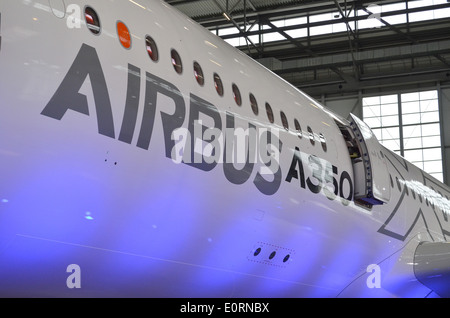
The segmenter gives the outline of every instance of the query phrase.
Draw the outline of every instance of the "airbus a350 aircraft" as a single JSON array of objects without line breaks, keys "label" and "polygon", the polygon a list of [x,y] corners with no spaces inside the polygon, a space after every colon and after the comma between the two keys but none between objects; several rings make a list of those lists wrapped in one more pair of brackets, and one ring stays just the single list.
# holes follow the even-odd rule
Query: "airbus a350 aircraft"
[{"label": "airbus a350 aircraft", "polygon": [[449,188],[380,144],[366,124],[354,116],[343,119],[161,1],[40,0],[0,1],[0,296],[7,297],[423,297],[450,296],[450,254]]}]

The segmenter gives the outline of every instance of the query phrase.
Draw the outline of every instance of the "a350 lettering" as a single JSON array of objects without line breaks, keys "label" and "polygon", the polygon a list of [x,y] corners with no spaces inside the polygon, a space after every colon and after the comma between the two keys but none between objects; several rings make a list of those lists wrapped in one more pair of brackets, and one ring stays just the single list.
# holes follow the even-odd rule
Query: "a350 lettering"
[{"label": "a350 lettering", "polygon": [[[290,183],[293,177],[299,181],[301,188],[310,190],[311,192],[316,194],[322,192],[330,200],[334,200],[339,197],[343,205],[348,205],[353,197],[353,184],[349,173],[346,170],[339,174],[338,168],[327,161],[314,155],[309,155],[302,153],[298,147],[296,147],[287,176],[285,180]],[[307,170],[304,169],[306,165]]]}]

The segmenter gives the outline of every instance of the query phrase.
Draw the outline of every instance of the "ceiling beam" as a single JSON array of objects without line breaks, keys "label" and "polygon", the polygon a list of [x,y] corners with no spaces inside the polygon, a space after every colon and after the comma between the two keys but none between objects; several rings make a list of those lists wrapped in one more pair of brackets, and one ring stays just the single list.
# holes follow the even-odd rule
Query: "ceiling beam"
[{"label": "ceiling beam", "polygon": [[379,90],[381,89],[394,91],[411,86],[419,86],[434,85],[439,82],[442,83],[450,83],[450,70],[428,69],[430,70],[418,70],[415,72],[410,72],[387,74],[378,74],[377,77],[369,77],[366,79],[361,79],[356,85],[350,85],[336,81],[330,82],[312,82],[300,84],[298,83],[291,83],[309,95],[317,98],[323,95],[325,96],[351,94],[356,94],[360,91],[365,91],[373,89]]}]

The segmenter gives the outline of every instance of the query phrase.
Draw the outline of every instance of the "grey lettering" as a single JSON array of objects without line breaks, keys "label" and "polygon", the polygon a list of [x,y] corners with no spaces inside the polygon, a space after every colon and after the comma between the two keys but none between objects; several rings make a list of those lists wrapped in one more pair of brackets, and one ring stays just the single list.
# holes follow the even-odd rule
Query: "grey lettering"
[{"label": "grey lettering", "polygon": [[[202,140],[198,140],[201,142],[213,143],[217,138],[216,134],[210,134],[209,138],[205,138],[205,130],[213,128],[220,130],[222,129],[222,123],[220,115],[216,107],[210,103],[192,94],[191,93],[190,104],[190,108],[188,128],[191,138],[191,148],[192,146],[191,156],[195,157],[184,163],[205,171],[210,171],[217,165],[217,161],[209,160],[205,160],[203,153],[200,153],[201,158],[195,158],[200,155],[196,151],[196,144],[198,136],[202,136]],[[210,119],[212,119],[213,123],[212,127],[207,127],[201,123],[205,122],[200,119],[200,114],[205,115]],[[211,156],[219,158],[220,154],[215,152],[220,152],[220,147],[214,146],[211,152]],[[196,132],[195,129],[201,129],[201,132]]]},{"label": "grey lettering", "polygon": [[[266,195],[272,195],[277,192],[280,186],[282,177],[281,168],[279,162],[279,158],[272,158],[270,147],[278,144],[276,154],[280,154],[282,149],[282,144],[281,140],[270,131],[266,131],[259,139],[266,137],[267,143],[266,145],[260,141],[260,155],[265,165],[264,170],[270,170],[273,175],[273,180],[269,181],[264,178],[262,173],[258,171],[255,177],[253,182],[260,192]],[[264,160],[265,157],[268,160]],[[272,138],[274,140],[272,143]]]},{"label": "grey lettering", "polygon": [[119,137],[119,140],[127,143],[131,144],[136,124],[139,105],[140,85],[140,69],[130,64],[128,66],[128,82],[126,102],[124,115],[121,129]]},{"label": "grey lettering", "polygon": [[56,119],[61,120],[62,118],[69,109],[89,116],[89,109],[86,95],[78,93],[89,74],[93,92],[97,116],[98,128],[98,133],[115,139],[114,125],[110,99],[102,67],[95,48],[83,44],[76,58],[58,89],[44,109],[40,114]]},{"label": "grey lettering", "polygon": [[175,110],[172,115],[161,111],[161,116],[164,134],[165,144],[165,154],[167,158],[171,158],[171,151],[175,144],[174,140],[172,140],[172,132],[176,129],[181,127],[184,121],[186,111],[184,99],[180,91],[172,84],[156,76],[146,72],[146,90],[144,110],[141,129],[137,144],[138,147],[148,150],[153,130],[155,118],[158,92],[172,99],[175,104]]},{"label": "grey lettering", "polygon": [[235,168],[234,162],[240,163],[240,160],[233,160],[233,149],[238,154],[240,153],[240,149],[236,147],[237,141],[235,142],[235,134],[230,132],[235,132],[235,120],[233,115],[227,112],[226,121],[226,132],[227,132],[223,156],[224,160],[223,168],[226,179],[233,184],[243,184],[249,179],[254,167],[255,153],[255,149],[252,145],[256,146],[257,142],[256,131],[256,127],[249,123],[249,134],[247,138],[242,134],[236,138],[243,137],[248,140],[245,144],[246,154],[247,158],[244,167],[240,170]]}]

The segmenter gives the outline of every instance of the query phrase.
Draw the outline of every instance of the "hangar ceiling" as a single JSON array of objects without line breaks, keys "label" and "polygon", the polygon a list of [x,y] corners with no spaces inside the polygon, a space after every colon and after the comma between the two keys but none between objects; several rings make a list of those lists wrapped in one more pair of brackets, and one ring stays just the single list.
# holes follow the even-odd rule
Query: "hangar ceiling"
[{"label": "hangar ceiling", "polygon": [[382,91],[388,88],[424,87],[450,81],[450,0],[416,0],[390,1],[336,0],[332,1],[308,0],[165,0],[170,4],[275,72],[296,86],[314,97],[376,92]]}]

